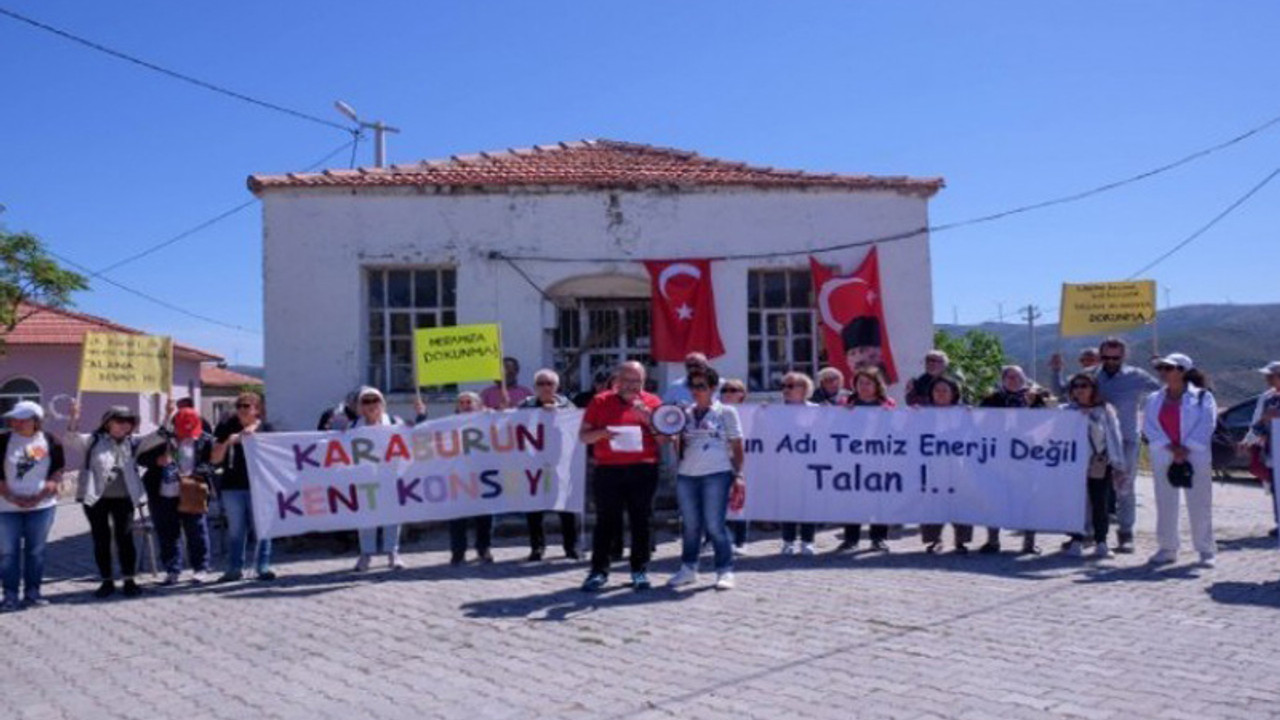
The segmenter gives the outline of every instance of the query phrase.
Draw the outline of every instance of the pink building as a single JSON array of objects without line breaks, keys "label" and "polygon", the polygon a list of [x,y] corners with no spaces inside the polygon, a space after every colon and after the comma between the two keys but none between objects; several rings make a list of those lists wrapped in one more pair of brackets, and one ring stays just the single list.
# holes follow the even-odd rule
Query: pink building
[{"label": "pink building", "polygon": [[[46,409],[46,428],[58,433],[64,429],[70,400],[76,396],[84,335],[88,331],[145,334],[140,330],[120,325],[105,319],[81,313],[35,305],[22,305],[19,310],[19,317],[30,314],[11,332],[4,335],[4,355],[0,357],[0,411],[4,411],[20,400],[35,400]],[[154,428],[163,413],[164,398],[146,394],[113,394],[85,393],[82,398],[83,407],[81,429],[89,430],[109,406],[124,405],[139,413],[143,432]],[[194,394],[196,406],[200,407],[201,366],[223,360],[220,356],[175,342],[172,397],[183,398]]]}]

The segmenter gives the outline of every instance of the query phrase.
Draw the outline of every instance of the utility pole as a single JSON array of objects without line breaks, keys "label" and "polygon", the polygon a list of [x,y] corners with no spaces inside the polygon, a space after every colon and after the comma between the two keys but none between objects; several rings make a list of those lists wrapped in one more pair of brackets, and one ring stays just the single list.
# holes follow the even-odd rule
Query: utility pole
[{"label": "utility pole", "polygon": [[997,302],[999,323],[1003,324],[1005,319],[1005,314],[1003,308],[1003,302]]},{"label": "utility pole", "polygon": [[958,315],[958,311],[957,306],[953,304],[952,310],[953,312],[953,323],[952,321],[953,326],[959,326]]},{"label": "utility pole", "polygon": [[1165,296],[1165,309],[1168,310],[1171,306],[1171,288],[1167,286],[1163,287],[1163,292]]},{"label": "utility pole", "polygon": [[387,125],[381,121],[368,122],[360,119],[355,110],[348,104],[338,99],[334,104],[336,109],[350,120],[356,123],[360,129],[372,129],[374,133],[375,167],[381,168],[386,166],[386,145],[385,134],[390,133],[399,133],[400,129]]},{"label": "utility pole", "polygon": [[1037,347],[1035,321],[1039,319],[1042,315],[1040,309],[1034,305],[1030,304],[1020,309],[1020,311],[1028,325],[1030,340],[1030,364],[1029,369],[1032,381],[1038,382],[1037,374]]}]

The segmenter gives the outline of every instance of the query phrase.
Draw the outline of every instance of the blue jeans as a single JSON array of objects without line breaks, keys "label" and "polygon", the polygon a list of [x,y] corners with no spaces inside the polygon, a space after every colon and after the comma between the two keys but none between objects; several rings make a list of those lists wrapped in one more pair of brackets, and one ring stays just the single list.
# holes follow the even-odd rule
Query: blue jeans
[{"label": "blue jeans", "polygon": [[183,559],[180,547],[184,535],[186,540],[186,561],[194,572],[207,572],[209,568],[209,534],[206,514],[191,514],[178,512],[179,498],[154,497],[149,502],[160,551],[161,562],[167,573],[177,574],[182,570]]},{"label": "blue jeans", "polygon": [[46,543],[55,515],[55,506],[42,509],[19,512],[0,512],[0,578],[2,582],[4,600],[18,600],[20,580],[25,583],[26,598],[39,598],[43,575]]},{"label": "blue jeans", "polygon": [[[231,573],[242,572],[245,564],[248,533],[253,526],[251,497],[249,490],[224,490],[221,495],[222,505],[227,521],[227,571]],[[272,547],[270,539],[260,539],[257,544],[256,563],[257,572],[262,573],[270,570],[270,564]]]},{"label": "blue jeans", "polygon": [[732,569],[732,551],[726,524],[727,503],[733,479],[732,473],[725,472],[702,476],[678,475],[677,480],[677,495],[682,522],[683,547],[682,560],[684,565],[696,567],[703,536],[710,538],[714,551],[714,564],[716,572],[724,572]]},{"label": "blue jeans", "polygon": [[370,528],[363,528],[358,530],[360,553],[364,555],[372,555],[378,553],[378,531],[382,530],[382,544],[383,552],[390,554],[398,554],[401,528],[399,524]]}]

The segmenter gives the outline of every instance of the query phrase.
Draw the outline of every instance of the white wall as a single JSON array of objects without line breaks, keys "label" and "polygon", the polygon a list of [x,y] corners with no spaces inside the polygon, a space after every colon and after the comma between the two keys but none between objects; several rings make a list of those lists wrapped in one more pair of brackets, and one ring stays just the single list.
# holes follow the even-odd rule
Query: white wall
[{"label": "white wall", "polygon": [[[362,267],[456,265],[458,272],[458,323],[501,321],[507,353],[522,360],[525,383],[545,361],[545,300],[505,262],[488,259],[489,252],[570,257],[696,257],[742,252],[794,250],[869,239],[926,226],[928,204],[923,198],[884,191],[781,190],[505,192],[453,194],[395,188],[353,191],[349,189],[271,190],[264,194],[265,353],[267,398],[273,420],[284,428],[310,428],[321,409],[364,380],[366,302]],[[900,376],[915,374],[932,339],[931,269],[927,235],[880,246],[880,258],[888,324]],[[746,377],[746,270],[776,267],[808,268],[808,257],[798,255],[776,259],[716,262],[713,266],[719,328],[728,354],[713,363],[727,376]],[[521,262],[523,268],[542,289],[576,276],[613,273],[645,278],[644,266],[634,262]],[[849,271],[866,255],[867,247],[824,254],[821,259]],[[391,401],[402,409],[410,398],[400,397]],[[671,365],[667,375],[679,376],[679,365]]]}]

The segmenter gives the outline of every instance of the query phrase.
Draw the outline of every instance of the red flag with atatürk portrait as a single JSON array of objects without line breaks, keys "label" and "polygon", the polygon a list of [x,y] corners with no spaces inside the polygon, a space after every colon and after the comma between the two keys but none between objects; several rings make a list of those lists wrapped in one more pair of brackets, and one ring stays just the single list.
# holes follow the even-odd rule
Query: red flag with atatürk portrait
[{"label": "red flag with atat\u00fcrk portrait", "polygon": [[645,261],[651,280],[652,312],[652,356],[657,362],[681,362],[688,353],[699,352],[710,358],[723,355],[725,351],[717,327],[710,260]]},{"label": "red flag with atat\u00fcrk portrait", "polygon": [[865,366],[880,367],[888,384],[896,383],[897,377],[884,311],[884,304],[878,269],[877,248],[873,247],[856,270],[851,275],[838,275],[814,258],[810,258],[817,309],[822,330],[829,365],[840,370],[848,383],[855,368]]}]

